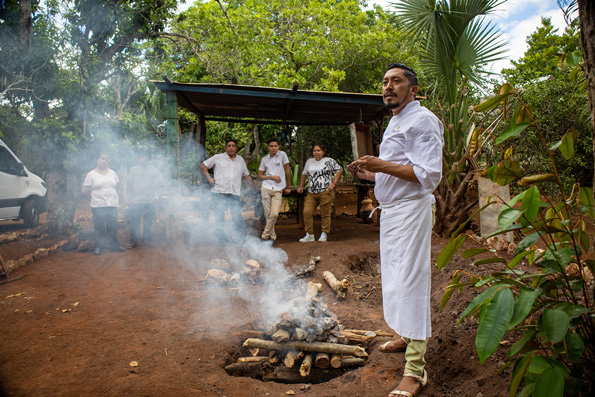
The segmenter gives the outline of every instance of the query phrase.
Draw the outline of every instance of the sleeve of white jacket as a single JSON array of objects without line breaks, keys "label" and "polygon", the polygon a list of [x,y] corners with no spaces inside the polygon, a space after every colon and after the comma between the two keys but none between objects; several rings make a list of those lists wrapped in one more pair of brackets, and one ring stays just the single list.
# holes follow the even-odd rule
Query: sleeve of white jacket
[{"label": "sleeve of white jacket", "polygon": [[436,117],[428,116],[423,116],[415,127],[411,129],[407,137],[406,150],[406,155],[413,165],[413,170],[418,180],[424,188],[433,191],[439,183],[442,175],[442,158],[443,136],[443,125]]}]

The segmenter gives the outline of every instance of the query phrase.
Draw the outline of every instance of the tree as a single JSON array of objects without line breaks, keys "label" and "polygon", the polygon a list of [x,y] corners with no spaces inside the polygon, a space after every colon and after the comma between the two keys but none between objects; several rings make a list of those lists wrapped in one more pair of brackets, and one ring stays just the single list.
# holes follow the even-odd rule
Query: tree
[{"label": "tree", "polygon": [[[558,0],[558,4],[565,13],[567,21],[571,20],[574,12],[578,11],[580,30],[582,54],[584,61],[584,70],[588,97],[590,105],[591,116],[594,160],[595,163],[595,4],[589,0]],[[595,173],[593,178],[593,186],[595,186]]]},{"label": "tree", "polygon": [[[513,62],[514,68],[505,69],[501,72],[506,81],[518,87],[522,93],[528,106],[539,111],[535,115],[536,120],[540,125],[545,137],[551,141],[558,141],[569,131],[574,131],[577,137],[574,156],[568,159],[557,154],[556,162],[559,166],[562,180],[567,188],[578,182],[583,185],[591,183],[593,170],[591,132],[588,103],[582,73],[574,73],[574,67],[567,64],[566,59],[572,59],[580,46],[580,40],[577,20],[569,26],[559,35],[548,18],[542,18],[542,25],[526,39],[529,47],[522,58]],[[531,171],[542,173],[551,172],[549,157],[542,149],[542,143],[539,136],[531,130],[516,137],[516,157],[523,172]],[[488,162],[493,161],[494,157],[486,156]],[[549,192],[543,188],[544,193]]]},{"label": "tree", "polygon": [[[381,93],[380,81],[389,63],[397,61],[413,63],[402,33],[389,22],[389,17],[379,8],[366,12],[357,1],[285,0],[248,0],[229,3],[224,10],[216,1],[197,2],[173,22],[171,31],[159,33],[165,46],[155,48],[154,56],[170,79],[187,82],[213,82],[289,88],[296,82],[301,89]],[[351,155],[350,143],[344,127],[339,133],[324,127],[325,134],[331,134],[345,158]],[[316,129],[299,127],[299,137],[293,136],[299,151],[308,151]],[[275,133],[280,134],[281,127]]]},{"label": "tree", "polygon": [[474,87],[481,86],[487,73],[483,68],[487,64],[503,57],[503,43],[499,38],[500,34],[492,25],[484,23],[483,16],[493,11],[503,1],[497,0],[411,0],[393,4],[412,37],[421,38],[420,57],[420,64],[423,70],[438,83],[444,86],[443,98],[446,103],[443,112],[444,133],[445,143],[443,153],[443,179],[435,193],[437,206],[435,231],[447,236],[458,227],[467,216],[467,212],[476,202],[469,203],[465,202],[465,194],[472,175],[469,160],[471,145],[467,144],[469,136],[472,132],[468,107]]}]

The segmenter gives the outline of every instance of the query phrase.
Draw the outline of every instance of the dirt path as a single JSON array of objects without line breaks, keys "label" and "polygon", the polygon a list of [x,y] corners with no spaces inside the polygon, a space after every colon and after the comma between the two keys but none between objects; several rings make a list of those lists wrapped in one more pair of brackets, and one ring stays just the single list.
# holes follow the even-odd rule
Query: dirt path
[{"label": "dirt path", "polygon": [[[334,220],[329,243],[297,243],[300,232],[295,228],[280,229],[276,247],[255,244],[251,249],[238,250],[232,247],[205,247],[160,243],[154,248],[141,247],[121,253],[107,253],[99,256],[78,252],[60,252],[17,269],[10,276],[23,278],[0,286],[0,378],[2,395],[13,396],[284,396],[293,393],[298,396],[385,396],[399,382],[404,364],[404,354],[381,354],[376,347],[387,338],[377,338],[369,347],[367,364],[328,382],[319,384],[283,384],[227,375],[223,367],[240,356],[242,338],[233,334],[245,329],[258,328],[267,308],[279,299],[269,293],[270,282],[233,289],[214,287],[202,281],[213,258],[225,259],[231,263],[252,258],[279,275],[306,267],[310,255],[322,257],[311,280],[323,283],[322,294],[329,307],[347,328],[390,331],[383,320],[379,277],[376,273],[378,261],[378,227],[373,224],[364,224],[356,217],[339,215]],[[430,383],[421,396],[501,396],[507,394],[508,372],[493,376],[500,363],[498,357],[480,366],[474,350],[473,321],[467,321],[458,330],[453,326],[472,296],[465,295],[449,303],[443,312],[438,312],[441,297],[453,270],[433,274],[433,334],[427,355]],[[324,269],[349,279],[353,286],[344,301],[338,301],[321,276]],[[434,239],[433,256],[437,255],[447,240]],[[0,253],[11,252],[11,243],[0,246]],[[122,244],[126,243],[127,231],[121,230],[119,236]],[[473,271],[459,258],[456,266]],[[135,360],[139,366],[129,366]]]}]

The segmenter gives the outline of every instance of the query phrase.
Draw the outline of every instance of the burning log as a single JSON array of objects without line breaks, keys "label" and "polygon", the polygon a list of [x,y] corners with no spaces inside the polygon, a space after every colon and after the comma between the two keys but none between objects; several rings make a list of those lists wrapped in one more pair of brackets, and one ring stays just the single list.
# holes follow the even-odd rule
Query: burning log
[{"label": "burning log", "polygon": [[227,284],[230,278],[229,274],[221,270],[217,269],[210,269],[207,273],[206,278],[205,276],[205,281],[210,283],[214,283],[222,285]]},{"label": "burning log", "polygon": [[304,358],[300,367],[299,371],[301,376],[305,377],[309,375],[312,368],[312,366],[313,358],[311,354],[307,354]]},{"label": "burning log", "polygon": [[286,355],[284,359],[284,365],[288,368],[292,368],[297,360],[297,355],[299,354],[293,351],[289,351]]},{"label": "burning log", "polygon": [[319,368],[325,369],[329,367],[330,362],[330,358],[329,354],[325,353],[317,353],[314,362],[316,367]]},{"label": "burning log", "polygon": [[342,355],[350,355],[358,357],[367,357],[368,355],[363,347],[357,346],[330,343],[318,342],[309,343],[301,341],[278,343],[274,341],[250,338],[244,342],[243,346],[250,348],[259,348],[271,350],[296,351],[318,352],[327,353],[334,353]]},{"label": "burning log", "polygon": [[334,368],[340,368],[341,366],[341,356],[338,354],[332,354],[330,357],[330,365]]},{"label": "burning log", "polygon": [[348,330],[343,330],[338,333],[338,335],[343,337],[347,339],[348,342],[358,343],[362,344],[366,344],[370,341],[369,340],[374,338],[376,336],[374,335],[364,335],[347,331]]},{"label": "burning log", "polygon": [[235,336],[239,336],[243,338],[248,338],[253,337],[258,338],[262,338],[264,334],[264,331],[252,330],[242,330],[240,331],[232,334]]},{"label": "burning log", "polygon": [[321,260],[320,256],[316,256],[318,257],[310,257],[309,263],[307,267],[306,268],[299,271],[294,272],[289,278],[290,279],[296,279],[309,277],[315,269],[316,263]]},{"label": "burning log", "polygon": [[308,305],[315,299],[322,288],[322,284],[318,283],[314,283],[312,281],[308,283],[308,286],[305,300]]},{"label": "burning log", "polygon": [[275,351],[270,351],[269,354],[269,362],[270,364],[274,364],[278,363],[280,359],[279,354]]},{"label": "burning log", "polygon": [[350,285],[349,281],[346,279],[339,281],[334,275],[334,274],[329,271],[324,271],[323,276],[326,281],[329,285],[336,293],[337,299],[345,299],[347,291]]},{"label": "burning log", "polygon": [[258,281],[261,270],[261,266],[260,265],[257,261],[253,260],[249,260],[245,262],[246,266],[244,270],[244,272],[249,281],[254,282]]},{"label": "burning log", "polygon": [[270,357],[266,356],[250,356],[248,357],[242,357],[238,358],[237,362],[240,363],[248,363],[255,362],[268,361]]},{"label": "burning log", "polygon": [[273,341],[278,342],[285,342],[290,340],[291,336],[291,334],[285,330],[281,329],[278,329],[272,336]]}]

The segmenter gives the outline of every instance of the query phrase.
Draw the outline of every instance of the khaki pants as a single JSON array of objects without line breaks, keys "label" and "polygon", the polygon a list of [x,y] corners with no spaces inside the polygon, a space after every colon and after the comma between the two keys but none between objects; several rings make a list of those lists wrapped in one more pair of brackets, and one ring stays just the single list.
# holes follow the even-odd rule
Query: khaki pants
[{"label": "khaki pants", "polygon": [[275,226],[280,210],[282,203],[282,190],[277,191],[268,189],[262,187],[261,192],[262,202],[266,223],[264,230],[261,236],[264,239],[269,239],[276,240]]},{"label": "khaki pants", "polygon": [[313,219],[314,213],[318,205],[320,206],[321,222],[322,232],[329,234],[330,231],[331,221],[332,206],[335,198],[335,194],[334,190],[329,190],[319,193],[309,193],[305,196],[303,215],[306,234],[314,234],[313,225]]},{"label": "khaki pants", "polygon": [[423,373],[426,362],[424,357],[428,341],[428,339],[424,340],[414,340],[409,338],[401,337],[407,344],[405,355],[406,363],[404,373],[415,374],[413,375],[423,376]]}]

